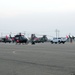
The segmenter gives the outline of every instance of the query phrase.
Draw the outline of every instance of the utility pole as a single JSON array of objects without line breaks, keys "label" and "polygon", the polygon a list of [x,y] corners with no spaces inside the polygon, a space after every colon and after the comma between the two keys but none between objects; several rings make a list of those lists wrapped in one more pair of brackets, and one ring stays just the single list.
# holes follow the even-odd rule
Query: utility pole
[{"label": "utility pole", "polygon": [[58,29],[58,38],[59,36],[60,31]]},{"label": "utility pole", "polygon": [[3,35],[3,33],[1,33],[1,38]]},{"label": "utility pole", "polygon": [[56,36],[57,39],[59,36],[59,32],[61,32],[57,29],[55,30]]},{"label": "utility pole", "polygon": [[56,34],[56,38],[57,38],[57,34],[58,30],[57,29],[55,30]]}]

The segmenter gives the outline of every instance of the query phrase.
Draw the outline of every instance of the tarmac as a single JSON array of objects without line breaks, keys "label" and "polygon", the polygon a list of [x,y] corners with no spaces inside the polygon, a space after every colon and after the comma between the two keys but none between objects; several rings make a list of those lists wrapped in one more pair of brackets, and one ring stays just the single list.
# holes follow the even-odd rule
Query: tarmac
[{"label": "tarmac", "polygon": [[0,75],[75,75],[75,42],[71,43],[67,42],[64,44],[57,44],[45,43],[41,43],[33,45],[30,44],[26,45],[19,45],[19,44],[17,45],[13,43],[9,44],[9,43],[4,44],[6,43],[0,43]]}]

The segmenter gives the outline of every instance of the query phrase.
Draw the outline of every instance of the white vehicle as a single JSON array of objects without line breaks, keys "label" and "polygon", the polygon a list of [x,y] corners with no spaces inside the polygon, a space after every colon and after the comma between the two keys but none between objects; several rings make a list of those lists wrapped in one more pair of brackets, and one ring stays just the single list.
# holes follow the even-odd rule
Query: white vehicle
[{"label": "white vehicle", "polygon": [[60,43],[58,44],[63,43],[64,44],[65,43],[67,39],[62,37],[58,37],[60,38],[52,38],[54,39],[50,40],[51,44],[56,43],[54,44]]}]

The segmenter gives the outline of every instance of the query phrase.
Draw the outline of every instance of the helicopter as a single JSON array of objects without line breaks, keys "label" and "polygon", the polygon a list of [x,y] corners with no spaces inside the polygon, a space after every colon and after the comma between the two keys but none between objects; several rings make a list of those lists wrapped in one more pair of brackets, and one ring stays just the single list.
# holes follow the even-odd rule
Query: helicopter
[{"label": "helicopter", "polygon": [[31,42],[32,44],[39,43],[43,43],[48,41],[48,39],[46,35],[44,35],[41,37],[36,37],[35,34],[31,34]]},{"label": "helicopter", "polygon": [[21,43],[24,44],[28,44],[28,40],[25,36],[20,33],[16,35],[13,37],[13,42],[16,42],[17,45],[18,43],[21,44]]}]

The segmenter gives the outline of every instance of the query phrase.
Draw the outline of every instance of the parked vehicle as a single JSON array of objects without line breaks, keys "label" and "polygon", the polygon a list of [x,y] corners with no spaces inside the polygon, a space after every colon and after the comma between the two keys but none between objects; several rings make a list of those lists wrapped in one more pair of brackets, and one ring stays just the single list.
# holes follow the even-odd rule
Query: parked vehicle
[{"label": "parked vehicle", "polygon": [[63,43],[64,44],[67,40],[67,39],[63,37],[58,37],[60,38],[52,38],[54,39],[50,40],[51,44],[55,43],[55,44],[59,43],[59,44]]},{"label": "parked vehicle", "polygon": [[5,38],[2,38],[1,42],[7,43],[11,43],[12,41],[12,39],[4,37]]}]

